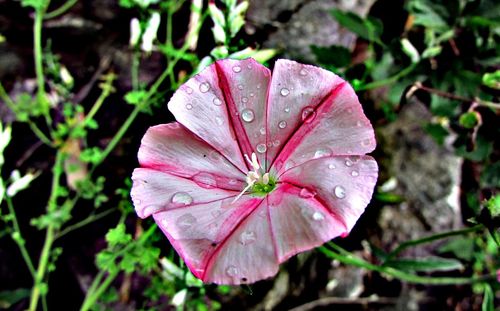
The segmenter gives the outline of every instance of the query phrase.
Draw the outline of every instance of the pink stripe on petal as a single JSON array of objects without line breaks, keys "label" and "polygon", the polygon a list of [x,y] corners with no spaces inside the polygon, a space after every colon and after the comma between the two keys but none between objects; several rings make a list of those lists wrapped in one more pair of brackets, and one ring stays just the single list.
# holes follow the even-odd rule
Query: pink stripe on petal
[{"label": "pink stripe on petal", "polygon": [[149,128],[142,140],[138,155],[139,161],[142,167],[149,168],[170,173],[179,176],[191,179],[200,182],[206,181],[208,185],[231,190],[240,191],[245,185],[245,175],[230,162],[221,154],[178,123],[160,125]]},{"label": "pink stripe on petal", "polygon": [[168,104],[168,108],[179,122],[222,154],[232,163],[243,172],[247,172],[247,167],[240,149],[236,135],[227,108],[225,101],[225,96],[218,86],[219,80],[215,65],[211,65],[190,79],[179,88],[173,95]]},{"label": "pink stripe on petal", "polygon": [[326,70],[313,66],[300,64],[293,61],[280,59],[276,62],[273,70],[267,104],[267,116],[268,142],[272,147],[268,148],[267,153],[267,159],[271,164],[287,142],[304,122],[303,117],[307,111],[314,109],[325,100],[325,98],[344,81],[336,75]]},{"label": "pink stripe on petal", "polygon": [[224,59],[215,63],[219,78],[219,84],[226,101],[236,136],[243,153],[249,155],[256,153],[260,163],[264,166],[266,139],[266,107],[267,91],[270,78],[270,71],[266,68],[252,59],[238,60]]},{"label": "pink stripe on petal", "polygon": [[204,204],[189,206],[161,212],[154,214],[155,221],[167,236],[174,247],[184,260],[194,275],[203,280],[208,262],[214,255],[221,243],[231,235],[234,228],[263,200],[244,196],[235,203],[232,203],[233,199],[224,199]]},{"label": "pink stripe on petal", "polygon": [[345,224],[347,231],[350,231],[370,201],[372,196],[377,179],[378,173],[378,167],[376,161],[370,156],[353,156],[349,157],[328,157],[312,160],[290,169],[280,176],[279,180],[283,182],[292,184],[298,187],[305,188],[316,195],[313,197],[327,207],[334,215],[338,215],[340,221]]},{"label": "pink stripe on petal", "polygon": [[203,281],[219,284],[230,284],[235,285],[239,284],[252,283],[275,275],[278,270],[278,261],[276,257],[274,245],[271,237],[272,233],[270,227],[268,216],[268,206],[265,199],[248,217],[246,217],[220,247],[209,262]]},{"label": "pink stripe on petal", "polygon": [[[300,188],[284,184],[269,196],[270,216],[275,243],[279,260],[281,262],[300,252],[312,249],[342,234],[346,229],[344,224],[314,197],[315,194],[306,188]],[[283,196],[278,193],[283,191]]]},{"label": "pink stripe on petal", "polygon": [[138,168],[134,170],[132,177],[133,183],[131,194],[135,209],[139,217],[144,218],[161,211],[183,207],[215,201],[227,198],[233,198],[239,193],[236,191],[232,191],[216,188],[210,188],[205,185],[202,186],[194,181],[166,173],[146,168]]}]

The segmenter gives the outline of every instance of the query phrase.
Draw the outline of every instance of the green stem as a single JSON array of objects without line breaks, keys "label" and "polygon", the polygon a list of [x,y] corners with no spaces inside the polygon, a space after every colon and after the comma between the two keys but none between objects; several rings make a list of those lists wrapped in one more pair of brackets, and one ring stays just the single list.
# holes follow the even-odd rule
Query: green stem
[{"label": "green stem", "polygon": [[139,79],[140,58],[141,54],[137,49],[134,49],[132,55],[131,72],[131,76],[132,88],[134,91],[139,89],[140,84]]},{"label": "green stem", "polygon": [[25,241],[22,237],[21,231],[18,222],[14,207],[11,198],[7,196],[5,199],[6,200],[9,212],[12,218],[12,222],[14,231],[19,237],[13,238],[19,248],[23,258],[33,278],[35,277],[35,270],[32,262],[28,252],[25,246]]},{"label": "green stem", "polygon": [[[42,283],[46,276],[47,268],[50,257],[51,248],[55,238],[56,230],[54,223],[49,223],[47,229],[44,243],[40,257],[34,281],[30,302],[29,311],[36,311],[40,295],[45,295],[46,294],[41,292],[43,284]],[[57,150],[55,162],[53,169],[53,177],[50,197],[48,202],[47,211],[52,212],[57,209],[57,201],[60,178],[63,171],[64,155],[61,150]]]},{"label": "green stem", "polygon": [[375,271],[387,276],[396,278],[411,283],[431,285],[459,285],[477,283],[486,281],[495,277],[495,275],[487,275],[479,277],[430,277],[417,275],[399,270],[389,267],[380,266],[372,264],[348,252],[334,243],[331,242],[327,244],[336,251],[333,251],[323,246],[318,249],[329,257],[337,260],[345,264],[351,265],[373,271]]},{"label": "green stem", "polygon": [[49,128],[52,123],[49,110],[49,105],[45,91],[45,79],[43,69],[43,62],[42,39],[42,32],[43,20],[46,9],[51,1],[47,0],[45,6],[35,11],[35,18],[33,31],[34,33],[34,54],[35,70],[38,90],[37,91],[37,100],[39,105],[41,105],[47,124]]},{"label": "green stem", "polygon": [[116,210],[114,209],[110,209],[97,214],[92,214],[87,217],[81,221],[67,227],[56,235],[55,239],[58,239],[71,232],[75,230],[85,226],[106,216],[114,212]]},{"label": "green stem", "polygon": [[389,261],[395,257],[403,251],[408,248],[422,244],[427,243],[446,238],[454,236],[463,235],[480,230],[484,228],[484,226],[480,224],[473,227],[459,230],[446,232],[426,237],[419,239],[408,241],[402,243],[392,251],[388,255],[385,261]]},{"label": "green stem", "polygon": [[100,95],[94,104],[89,112],[85,117],[85,121],[83,122],[84,126],[87,120],[91,120],[99,110],[103,104],[105,100],[113,91],[114,90],[112,84],[116,76],[112,73],[111,73],[104,76],[104,81],[101,87],[102,91]]},{"label": "green stem", "polygon": [[79,0],[68,0],[62,5],[58,8],[52,11],[45,14],[44,19],[49,19],[54,18],[63,14],[74,6],[78,1]]},{"label": "green stem", "polygon": [[388,78],[381,80],[376,81],[363,85],[359,86],[356,90],[357,91],[364,91],[384,86],[393,83],[412,72],[416,67],[417,67],[418,63],[412,63],[412,64],[401,71],[397,74]]}]

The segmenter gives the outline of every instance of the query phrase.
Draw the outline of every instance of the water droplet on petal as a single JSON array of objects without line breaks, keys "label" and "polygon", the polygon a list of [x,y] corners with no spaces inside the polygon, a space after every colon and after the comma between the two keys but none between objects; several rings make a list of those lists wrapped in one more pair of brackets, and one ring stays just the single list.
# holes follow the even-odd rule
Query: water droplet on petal
[{"label": "water droplet on petal", "polygon": [[172,203],[177,204],[184,205],[188,205],[192,203],[193,202],[193,198],[188,193],[184,192],[177,192],[172,196],[171,201]]},{"label": "water droplet on petal", "polygon": [[223,213],[219,210],[215,210],[211,212],[211,214],[213,217],[214,218],[220,217],[219,216]]},{"label": "water droplet on petal", "polygon": [[255,87],[258,89],[260,89],[261,88],[261,84],[259,84]]},{"label": "water droplet on petal", "polygon": [[244,109],[241,114],[242,119],[246,122],[252,122],[254,119],[254,112],[250,109]]},{"label": "water droplet on petal", "polygon": [[310,190],[306,188],[302,188],[299,193],[299,196],[303,198],[311,198],[315,196],[315,193],[311,192]]},{"label": "water droplet on petal", "polygon": [[200,92],[205,93],[209,91],[210,89],[210,84],[208,82],[204,82],[200,84],[199,88]]},{"label": "water droplet on petal", "polygon": [[207,189],[211,189],[217,186],[217,183],[215,178],[212,174],[205,172],[200,172],[192,177],[195,182],[201,187]]},{"label": "water droplet on petal", "polygon": [[261,127],[259,131],[261,135],[265,135],[266,133],[266,129],[263,127]]},{"label": "water droplet on petal", "polygon": [[355,170],[351,172],[351,174],[354,178],[355,177],[359,176],[359,172]]},{"label": "water droplet on petal", "polygon": [[183,230],[191,228],[196,222],[196,219],[192,214],[188,213],[189,214],[185,214],[177,218],[176,223],[176,224],[178,228]]},{"label": "water droplet on petal", "polygon": [[162,143],[157,143],[156,146],[157,149],[164,150],[166,149],[166,146]]},{"label": "water droplet on petal", "polygon": [[364,124],[360,121],[357,121],[356,124],[357,127],[360,127]]},{"label": "water droplet on petal", "polygon": [[314,212],[312,216],[313,220],[318,221],[324,220],[324,215],[320,212]]},{"label": "water droplet on petal", "polygon": [[240,90],[243,90],[243,86],[244,85],[240,84],[236,87]]},{"label": "water droplet on petal", "polygon": [[312,122],[314,119],[316,115],[316,113],[312,107],[306,106],[302,111],[302,116],[301,114],[302,120],[303,122],[308,123]]},{"label": "water droplet on petal", "polygon": [[287,113],[289,113],[290,112],[290,108],[287,107],[283,110]]},{"label": "water droplet on petal", "polygon": [[283,96],[288,96],[290,92],[287,88],[283,88],[280,90],[280,94]]},{"label": "water droplet on petal", "polygon": [[334,193],[337,198],[341,199],[345,198],[346,195],[345,188],[339,185],[334,188]]},{"label": "water droplet on petal", "polygon": [[233,265],[229,265],[226,269],[225,271],[228,276],[231,277],[236,277],[234,276],[238,275],[238,269]]},{"label": "water droplet on petal", "polygon": [[239,66],[235,66],[233,67],[232,68],[233,72],[237,73],[241,72],[241,67]]},{"label": "water droplet on petal", "polygon": [[213,104],[217,106],[219,106],[223,103],[222,102],[219,98],[215,97],[213,100]]},{"label": "water droplet on petal", "polygon": [[259,153],[262,153],[266,152],[267,148],[265,144],[261,143],[262,144],[258,144],[256,148]]},{"label": "water droplet on petal", "polygon": [[215,119],[216,123],[219,125],[223,125],[224,122],[222,118],[217,116]]},{"label": "water droplet on petal", "polygon": [[337,167],[333,164],[329,164],[328,167],[330,169],[334,169]]},{"label": "water droplet on petal", "polygon": [[350,167],[354,164],[353,163],[350,159],[346,159],[345,161],[345,165],[348,167]]},{"label": "water droplet on petal", "polygon": [[194,107],[190,104],[187,104],[186,107],[187,110],[190,110]]},{"label": "water droplet on petal", "polygon": [[247,245],[251,244],[256,241],[256,236],[255,232],[251,231],[243,231],[245,232],[241,233],[239,241],[242,245]]},{"label": "water droplet on petal", "polygon": [[318,158],[329,156],[331,155],[331,151],[327,148],[321,148],[315,151],[314,157],[315,159]]},{"label": "water droplet on petal", "polygon": [[348,114],[352,114],[353,111],[352,108],[348,108],[347,111]]},{"label": "water droplet on petal", "polygon": [[275,147],[279,146],[280,142],[279,140],[276,140],[271,144]]},{"label": "water droplet on petal", "polygon": [[254,97],[256,95],[252,92],[250,93],[249,94],[250,97]]},{"label": "water droplet on petal", "polygon": [[301,69],[299,72],[300,75],[302,76],[306,76],[307,75],[307,71],[305,69]]},{"label": "water droplet on petal", "polygon": [[248,98],[246,97],[242,97],[241,101],[243,102],[241,103],[247,103],[248,102]]},{"label": "water droplet on petal", "polygon": [[287,170],[295,166],[295,162],[291,160],[290,160],[286,162],[285,166],[285,170]]},{"label": "water droplet on petal", "polygon": [[192,94],[193,93],[193,89],[189,87],[186,87],[186,93],[188,94]]},{"label": "water droplet on petal", "polygon": [[279,128],[282,129],[286,128],[287,124],[287,122],[285,121],[280,121],[278,125]]}]

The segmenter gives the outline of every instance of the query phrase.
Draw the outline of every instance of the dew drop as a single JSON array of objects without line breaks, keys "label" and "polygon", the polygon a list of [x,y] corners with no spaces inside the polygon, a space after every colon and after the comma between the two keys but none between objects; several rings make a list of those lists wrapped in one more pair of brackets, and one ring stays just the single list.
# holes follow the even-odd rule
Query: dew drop
[{"label": "dew drop", "polygon": [[223,103],[222,102],[219,98],[215,97],[213,100],[213,104],[217,106],[219,106]]},{"label": "dew drop", "polygon": [[308,74],[306,70],[305,69],[301,69],[299,72],[300,75],[302,76],[306,76]]},{"label": "dew drop", "polygon": [[312,107],[306,106],[302,111],[302,116],[301,114],[302,120],[303,122],[308,123],[312,122],[314,119],[316,115],[316,113]]},{"label": "dew drop", "polygon": [[228,276],[230,277],[234,277],[238,274],[238,270],[236,266],[232,265],[229,265],[226,269],[225,271]]},{"label": "dew drop", "polygon": [[261,143],[262,144],[258,144],[256,148],[259,153],[262,153],[266,152],[267,148],[265,144]]},{"label": "dew drop", "polygon": [[215,218],[217,218],[223,213],[219,210],[215,210],[211,212],[212,217]]},{"label": "dew drop", "polygon": [[266,129],[263,127],[261,127],[259,131],[261,135],[265,135],[266,133]]},{"label": "dew drop", "polygon": [[302,188],[299,193],[299,196],[303,198],[311,198],[315,196],[315,193],[311,192],[310,190],[306,188]]},{"label": "dew drop", "polygon": [[275,147],[279,146],[280,142],[279,140],[276,140],[271,144]]},{"label": "dew drop", "polygon": [[339,185],[334,188],[334,193],[337,198],[341,199],[345,198],[346,195],[345,188]]},{"label": "dew drop", "polygon": [[285,166],[285,170],[287,170],[295,166],[295,162],[291,160],[290,160],[286,162]]},{"label": "dew drop", "polygon": [[216,123],[219,125],[223,125],[224,122],[222,118],[217,116],[215,119]]},{"label": "dew drop", "polygon": [[188,193],[184,192],[177,192],[172,196],[171,201],[172,203],[182,205],[188,205],[192,203],[193,202],[193,198]]},{"label": "dew drop", "polygon": [[233,72],[238,73],[242,71],[240,70],[242,70],[240,66],[236,66],[232,67]]},{"label": "dew drop", "polygon": [[361,121],[357,121],[356,124],[357,127],[362,127],[363,123]]},{"label": "dew drop", "polygon": [[190,104],[188,104],[185,106],[187,110],[190,110],[194,107]]},{"label": "dew drop", "polygon": [[278,125],[279,128],[282,129],[286,128],[287,124],[287,122],[285,121],[280,121]]},{"label": "dew drop", "polygon": [[353,163],[350,159],[346,159],[345,161],[345,165],[348,167],[350,167],[354,164]]},{"label": "dew drop", "polygon": [[205,172],[201,172],[193,176],[193,181],[194,181],[201,187],[207,189],[211,189],[217,186],[217,183],[215,178],[212,174]]},{"label": "dew drop", "polygon": [[246,97],[242,97],[241,101],[243,102],[241,103],[247,103],[248,102],[248,98]]},{"label": "dew drop", "polygon": [[188,94],[192,94],[193,93],[193,89],[189,87],[186,87],[186,93]]},{"label": "dew drop", "polygon": [[329,149],[325,148],[321,148],[315,151],[314,157],[315,159],[318,158],[329,156],[331,155],[331,151]]},{"label": "dew drop", "polygon": [[359,172],[355,170],[354,169],[351,173],[352,176],[355,177],[359,176]]},{"label": "dew drop", "polygon": [[196,219],[192,214],[188,213],[189,214],[185,214],[177,218],[176,223],[177,227],[184,230],[190,228],[196,223]]},{"label": "dew drop", "polygon": [[261,88],[261,84],[259,84],[255,87],[258,89],[260,89]]},{"label": "dew drop", "polygon": [[287,107],[283,110],[287,113],[291,112],[290,111],[290,108],[288,107]]},{"label": "dew drop", "polygon": [[283,88],[280,90],[280,94],[283,96],[288,96],[290,92],[287,88]]},{"label": "dew drop", "polygon": [[333,164],[329,164],[328,167],[330,169],[334,169],[337,167]]},{"label": "dew drop", "polygon": [[324,220],[324,215],[320,212],[314,212],[312,216],[313,220],[318,221]]},{"label": "dew drop", "polygon": [[239,240],[240,244],[244,245],[248,245],[251,244],[256,241],[256,236],[255,232],[251,231],[243,231],[245,232],[241,233]]},{"label": "dew drop", "polygon": [[244,109],[241,114],[242,119],[246,122],[250,123],[251,122],[254,120],[254,112],[250,109]]},{"label": "dew drop", "polygon": [[240,84],[236,87],[240,90],[243,90],[243,86],[244,85]]},{"label": "dew drop", "polygon": [[161,150],[165,150],[166,148],[164,144],[162,143],[158,143],[157,145],[156,143],[156,148]]},{"label": "dew drop", "polygon": [[348,108],[347,111],[348,114],[352,114],[353,112],[352,108]]},{"label": "dew drop", "polygon": [[209,91],[210,89],[210,84],[208,82],[204,82],[200,84],[199,88],[200,92],[205,93]]},{"label": "dew drop", "polygon": [[249,94],[250,97],[254,97],[256,95],[252,92],[250,93]]}]

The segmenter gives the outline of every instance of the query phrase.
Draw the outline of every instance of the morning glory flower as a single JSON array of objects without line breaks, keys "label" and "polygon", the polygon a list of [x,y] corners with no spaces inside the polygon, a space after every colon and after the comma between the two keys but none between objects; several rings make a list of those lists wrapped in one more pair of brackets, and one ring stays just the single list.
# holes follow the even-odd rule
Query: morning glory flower
[{"label": "morning glory flower", "polygon": [[275,275],[280,264],[295,254],[314,248],[338,236],[344,236],[351,230],[369,202],[377,179],[378,167],[374,159],[366,154],[374,150],[376,144],[373,130],[351,86],[337,75],[317,67],[286,60],[277,60],[273,72],[252,59],[240,60],[225,59],[218,61],[190,79],[175,92],[167,106],[178,122],[151,127],[144,136],[138,155],[140,166],[133,173],[132,199],[138,216],[142,218],[152,216],[194,275],[207,283],[228,284],[251,283]]}]

